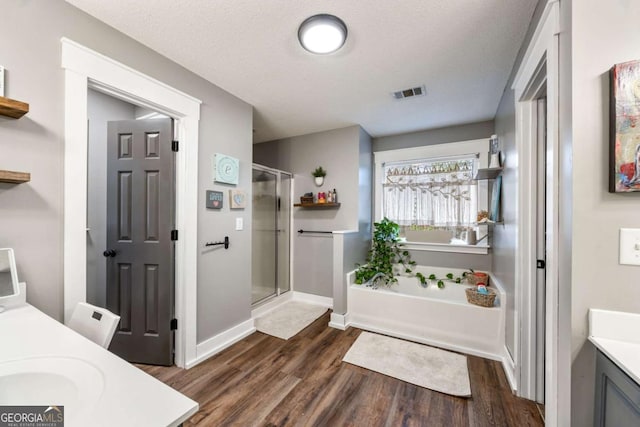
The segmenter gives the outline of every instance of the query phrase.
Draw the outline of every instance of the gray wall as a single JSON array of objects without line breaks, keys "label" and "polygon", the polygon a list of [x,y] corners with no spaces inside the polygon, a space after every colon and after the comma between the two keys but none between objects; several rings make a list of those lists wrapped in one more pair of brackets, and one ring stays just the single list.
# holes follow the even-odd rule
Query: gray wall
[{"label": "gray wall", "polygon": [[503,155],[502,208],[502,213],[504,225],[494,227],[493,240],[493,257],[491,270],[496,278],[502,285],[506,293],[506,302],[505,343],[512,357],[514,357],[516,345],[515,338],[516,321],[515,300],[515,271],[516,261],[515,257],[517,222],[517,154],[515,142],[515,107],[514,90],[508,89],[503,95],[496,117],[496,130]]},{"label": "gray wall", "polygon": [[359,134],[359,187],[358,228],[357,232],[340,235],[334,235],[333,254],[333,265],[334,271],[333,286],[333,312],[337,314],[347,314],[348,281],[346,277],[347,273],[355,269],[357,264],[362,264],[366,261],[367,253],[371,246],[372,217],[373,213],[372,196],[372,175],[373,163],[371,137],[361,128]]},{"label": "gray wall", "polygon": [[[254,162],[294,173],[295,184],[293,197],[294,203],[299,202],[299,196],[307,192],[317,193],[335,188],[341,205],[339,209],[326,209],[318,210],[294,208],[293,221],[293,278],[295,290],[328,297],[332,296],[333,265],[332,256],[333,244],[330,236],[317,234],[297,234],[298,229],[327,231],[342,230],[355,230],[369,226],[371,205],[370,200],[371,161],[370,137],[358,125],[345,128],[338,129],[258,144],[254,144]],[[323,166],[327,171],[324,184],[320,188],[315,186],[311,172],[318,166]]]},{"label": "gray wall", "polygon": [[357,229],[361,232],[370,234],[373,212],[373,206],[372,202],[373,194],[373,162],[372,139],[368,133],[360,127],[359,132],[359,157],[358,180],[358,225]]},{"label": "gray wall", "polygon": [[621,0],[607,1],[583,0],[573,2],[572,25],[573,48],[572,55],[573,116],[572,135],[575,146],[572,171],[573,199],[572,298],[572,426],[591,425],[594,390],[594,348],[586,339],[588,331],[588,308],[596,308],[640,313],[640,267],[618,265],[619,228],[640,228],[640,193],[622,195],[608,193],[609,101],[609,69],[617,63],[640,59],[640,32],[637,25],[640,20],[640,2]]},{"label": "gray wall", "polygon": [[487,138],[494,133],[494,121],[486,121],[480,122],[433,129],[423,131],[379,137],[373,139],[373,152],[422,146]]},{"label": "gray wall", "polygon": [[[572,41],[572,0],[562,0],[560,4],[559,65],[559,140],[560,146],[559,161],[560,165],[559,212],[560,229],[559,244],[559,299],[562,309],[558,311],[559,334],[558,347],[559,352],[558,365],[558,381],[560,390],[556,406],[561,409],[558,425],[571,425],[572,400],[571,383],[572,379],[571,334],[571,302],[572,265],[573,207],[573,150],[572,127]],[[580,404],[591,406],[587,401]]]},{"label": "gray wall", "polygon": [[346,314],[348,306],[347,302],[348,296],[348,289],[347,274],[355,269],[357,264],[364,264],[368,251],[371,247],[371,238],[370,227],[366,227],[355,233],[350,233],[342,235],[334,235],[333,257],[334,261],[335,275],[333,283],[333,312],[337,314]]},{"label": "gray wall", "polygon": [[491,271],[504,288],[506,293],[506,309],[505,342],[509,351],[513,357],[516,348],[515,335],[516,326],[515,291],[516,286],[515,277],[516,260],[515,255],[517,223],[517,177],[518,155],[516,148],[515,119],[515,96],[511,86],[533,33],[540,19],[546,0],[540,0],[536,8],[524,41],[520,49],[510,77],[500,102],[495,119],[495,131],[499,140],[503,161],[502,201],[501,205],[504,225],[494,226],[492,249],[493,253]]},{"label": "gray wall", "polygon": [[135,118],[135,107],[136,106],[93,90],[88,91],[87,109],[89,122],[88,127],[89,136],[88,141],[88,150],[87,233],[87,302],[102,307],[106,307],[106,259],[102,254],[107,247],[106,236],[107,220],[106,216],[107,208],[107,121],[128,120]]},{"label": "gray wall", "polygon": [[223,253],[199,253],[198,262],[198,342],[250,318],[250,232],[233,230],[234,217],[241,216],[248,225],[250,209],[232,213],[226,208],[220,212],[206,212],[204,206],[204,190],[223,187],[210,184],[210,157],[215,151],[238,157],[241,162],[241,181],[239,187],[250,191],[252,136],[252,110],[251,106],[155,52],[62,1],[26,1],[3,2],[3,23],[0,27],[0,48],[3,64],[8,70],[6,96],[31,103],[31,112],[19,120],[0,118],[0,169],[32,171],[32,182],[16,186],[0,183],[0,246],[15,247],[20,278],[27,282],[29,302],[55,318],[61,319],[63,307],[63,245],[64,75],[61,65],[60,37],[67,37],[202,100],[200,127],[199,196],[200,206],[198,224],[199,243],[229,235],[232,242],[231,248]]}]

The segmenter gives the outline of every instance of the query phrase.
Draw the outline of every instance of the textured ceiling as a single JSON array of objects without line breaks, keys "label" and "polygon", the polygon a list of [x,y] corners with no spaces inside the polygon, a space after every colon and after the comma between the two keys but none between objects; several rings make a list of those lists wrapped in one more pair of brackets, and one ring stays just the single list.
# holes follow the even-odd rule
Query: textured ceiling
[{"label": "textured ceiling", "polygon": [[[533,0],[326,0],[66,0],[72,4],[164,55],[254,106],[255,143],[264,141],[359,124],[373,136],[379,136],[492,119],[495,112],[537,1]],[[338,16],[346,23],[349,33],[347,42],[339,52],[325,56],[315,56],[305,51],[297,42],[297,28],[304,19],[318,13],[330,13]],[[398,101],[392,98],[391,92],[425,84],[427,96]]]}]

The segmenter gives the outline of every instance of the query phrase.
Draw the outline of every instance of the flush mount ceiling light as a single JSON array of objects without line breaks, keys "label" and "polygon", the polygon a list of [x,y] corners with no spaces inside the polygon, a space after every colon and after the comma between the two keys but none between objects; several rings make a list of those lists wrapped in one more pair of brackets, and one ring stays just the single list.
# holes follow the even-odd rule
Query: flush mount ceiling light
[{"label": "flush mount ceiling light", "polygon": [[346,40],[347,34],[347,28],[343,21],[335,16],[327,14],[318,14],[310,17],[303,21],[298,30],[298,37],[301,45],[308,51],[315,54],[327,54],[335,52],[343,46]]}]

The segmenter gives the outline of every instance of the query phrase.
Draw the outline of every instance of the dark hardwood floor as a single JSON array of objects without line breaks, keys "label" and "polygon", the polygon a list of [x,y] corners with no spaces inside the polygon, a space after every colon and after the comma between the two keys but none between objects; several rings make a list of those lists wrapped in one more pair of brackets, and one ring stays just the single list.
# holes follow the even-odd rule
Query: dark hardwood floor
[{"label": "dark hardwood floor", "polygon": [[200,410],[184,426],[372,426],[544,426],[535,403],[515,397],[511,392],[500,363],[468,355],[468,363],[472,393],[472,398],[459,398],[432,391],[340,361],[362,330],[352,328],[342,331],[328,327],[329,317],[327,313],[290,340],[286,341],[257,332],[190,370],[183,370],[176,367],[138,366],[148,373],[200,403]]}]

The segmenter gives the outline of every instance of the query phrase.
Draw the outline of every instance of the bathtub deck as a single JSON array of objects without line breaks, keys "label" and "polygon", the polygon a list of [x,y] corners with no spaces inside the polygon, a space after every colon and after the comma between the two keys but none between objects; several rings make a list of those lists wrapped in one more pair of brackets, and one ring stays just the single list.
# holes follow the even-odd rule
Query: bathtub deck
[{"label": "bathtub deck", "polygon": [[286,341],[257,332],[237,343],[214,357],[187,371],[174,367],[139,366],[145,371],[199,402],[200,410],[184,426],[252,425],[263,426],[306,425],[333,426],[544,426],[535,402],[515,397],[511,392],[500,363],[468,355],[472,398],[468,399],[449,396],[423,388],[355,366],[340,361],[361,331],[353,327],[344,332],[327,327],[329,316],[328,312],[293,338]]}]

